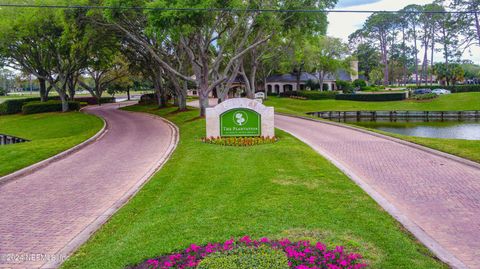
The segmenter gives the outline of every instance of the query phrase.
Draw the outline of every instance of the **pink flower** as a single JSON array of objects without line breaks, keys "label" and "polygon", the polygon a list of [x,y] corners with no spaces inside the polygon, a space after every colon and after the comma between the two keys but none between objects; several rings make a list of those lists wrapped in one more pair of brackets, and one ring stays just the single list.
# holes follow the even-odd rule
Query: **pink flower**
[{"label": "pink flower", "polygon": [[155,269],[158,268],[159,264],[159,261],[157,260],[151,259],[147,261],[147,264],[151,266],[152,266],[151,269]]},{"label": "pink flower", "polygon": [[265,237],[264,237],[260,239],[261,244],[262,243],[267,243],[271,241],[267,238]]},{"label": "pink flower", "polygon": [[318,242],[316,245],[316,248],[321,251],[325,251],[326,249],[325,245],[321,244],[323,243]]}]

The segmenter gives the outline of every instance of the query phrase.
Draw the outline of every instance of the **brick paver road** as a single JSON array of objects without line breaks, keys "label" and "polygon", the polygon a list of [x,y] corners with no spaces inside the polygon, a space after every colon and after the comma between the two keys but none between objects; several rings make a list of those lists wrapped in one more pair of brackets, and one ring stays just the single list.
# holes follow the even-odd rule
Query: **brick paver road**
[{"label": "brick paver road", "polygon": [[327,153],[330,157],[355,174],[386,199],[442,246],[446,250],[453,254],[471,269],[480,269],[480,169],[434,154],[389,140],[362,132],[338,126],[291,117],[276,115],[275,126],[294,135],[320,151]]},{"label": "brick paver road", "polygon": [[[171,148],[172,138],[175,134],[172,127],[163,121],[146,114],[132,113],[117,110],[117,104],[89,108],[88,112],[101,116],[107,121],[108,130],[103,137],[72,155],[51,164],[33,173],[0,186],[0,206],[1,210],[0,227],[0,268],[38,268],[48,260],[61,257],[53,256],[86,227],[103,214],[117,201],[156,168]],[[18,262],[25,259],[34,261]]]}]

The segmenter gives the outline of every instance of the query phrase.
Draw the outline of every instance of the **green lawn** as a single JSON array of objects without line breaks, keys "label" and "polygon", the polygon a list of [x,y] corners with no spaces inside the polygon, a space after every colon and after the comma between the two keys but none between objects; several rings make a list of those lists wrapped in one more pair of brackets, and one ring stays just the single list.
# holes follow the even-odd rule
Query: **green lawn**
[{"label": "green lawn", "polygon": [[[286,98],[270,97],[266,104],[275,107],[275,111],[288,114],[306,116],[306,112],[325,111],[344,111],[367,110],[436,110],[440,111],[457,110],[480,110],[480,93],[461,93],[441,96],[436,99],[428,101],[414,101],[372,102],[341,101],[333,100],[317,100],[313,101],[307,100],[301,100]],[[438,150],[475,161],[480,163],[480,141],[476,140],[446,139],[439,139],[415,137],[388,133],[373,129],[368,130],[392,136]]]},{"label": "green lawn", "polygon": [[245,235],[250,235],[256,238],[267,236],[275,238],[305,239],[320,240],[330,245],[346,245],[350,251],[357,251],[365,255],[372,268],[410,268],[414,269],[448,268],[433,258],[425,247],[418,243],[389,215],[355,184],[330,163],[306,145],[286,133],[277,130],[279,143],[245,148],[225,147],[199,142],[205,131],[205,120],[198,118],[198,111],[174,113],[175,108],[159,110],[151,106],[135,106],[127,109],[161,115],[172,121],[179,127],[181,136],[179,146],[169,161],[143,188],[133,199],[116,214],[84,245],[64,264],[62,268],[122,268],[130,264],[140,262],[147,258],[184,249],[192,243],[204,244],[211,241],[215,242]]},{"label": "green lawn", "polygon": [[103,122],[99,117],[78,112],[70,112],[68,113],[51,113],[28,115],[16,115],[0,116],[0,133],[11,135],[31,140],[30,142],[10,145],[0,146],[0,177],[48,158],[72,147],[86,140],[98,132],[103,126]]},{"label": "green lawn", "polygon": [[403,101],[381,102],[362,102],[352,101],[330,100],[302,100],[287,98],[270,97],[264,104],[268,106],[274,106],[277,112],[293,114],[299,115],[303,115],[308,112],[325,111],[346,111],[369,110],[456,110],[480,110],[480,93],[461,93],[441,96],[433,100],[425,101],[415,101],[409,100]]},{"label": "green lawn", "polygon": [[416,137],[396,134],[384,132],[377,130],[373,129],[369,129],[369,130],[377,132],[415,143],[421,145],[444,152],[468,159],[480,163],[480,141],[478,140],[449,139],[430,138]]}]

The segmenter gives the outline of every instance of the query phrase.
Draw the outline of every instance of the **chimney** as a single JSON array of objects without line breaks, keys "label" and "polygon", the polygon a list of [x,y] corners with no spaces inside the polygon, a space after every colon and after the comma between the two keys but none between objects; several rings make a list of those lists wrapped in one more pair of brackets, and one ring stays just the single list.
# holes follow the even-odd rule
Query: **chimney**
[{"label": "chimney", "polygon": [[359,77],[359,71],[358,66],[359,62],[357,61],[351,61],[351,67],[350,65],[351,70],[351,74],[350,74],[352,82],[358,79]]}]

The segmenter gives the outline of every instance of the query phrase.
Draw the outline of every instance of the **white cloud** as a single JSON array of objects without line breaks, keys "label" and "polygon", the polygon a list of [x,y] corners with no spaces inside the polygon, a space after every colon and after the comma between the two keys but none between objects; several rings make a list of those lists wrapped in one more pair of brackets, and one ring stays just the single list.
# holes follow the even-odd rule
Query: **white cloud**
[{"label": "white cloud", "polygon": [[[360,28],[366,20],[370,14],[356,13],[330,13],[328,17],[329,19],[328,35],[340,38],[348,42],[348,36]],[[369,11],[390,10],[399,10],[408,5],[415,4],[424,5],[432,2],[432,0],[363,0],[359,1],[353,0],[340,0],[337,7],[343,10],[365,10]],[[475,47],[471,49],[471,52],[464,53],[464,58],[472,60],[476,63],[480,64],[480,47]],[[435,58],[440,59],[441,57],[441,53]]]}]

